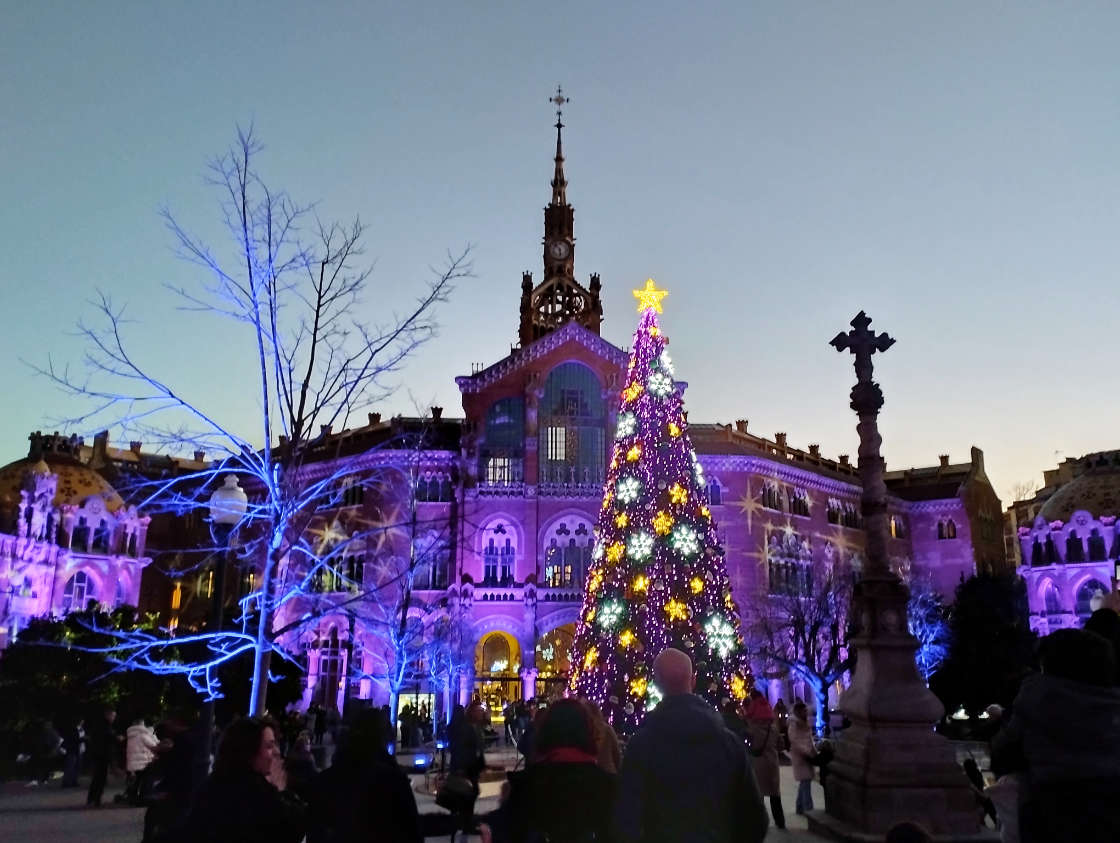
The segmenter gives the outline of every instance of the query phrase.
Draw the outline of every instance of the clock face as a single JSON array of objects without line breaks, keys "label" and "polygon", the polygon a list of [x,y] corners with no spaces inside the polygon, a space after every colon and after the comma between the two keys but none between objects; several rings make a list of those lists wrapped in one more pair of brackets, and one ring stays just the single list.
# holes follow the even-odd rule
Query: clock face
[{"label": "clock face", "polygon": [[568,243],[564,241],[552,241],[548,247],[548,252],[551,257],[557,260],[562,260],[566,258],[570,251],[570,247]]}]

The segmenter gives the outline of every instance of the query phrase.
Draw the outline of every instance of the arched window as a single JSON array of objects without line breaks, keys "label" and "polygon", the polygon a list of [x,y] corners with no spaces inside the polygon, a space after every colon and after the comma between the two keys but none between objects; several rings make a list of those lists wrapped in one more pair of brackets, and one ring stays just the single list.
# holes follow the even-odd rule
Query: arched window
[{"label": "arched window", "polygon": [[100,519],[98,526],[94,532],[91,550],[95,552],[108,553],[109,549],[110,531],[110,527],[105,519]]},{"label": "arched window", "polygon": [[945,529],[945,539],[955,539],[957,536],[957,526],[954,520],[950,519],[946,522]]},{"label": "arched window", "polygon": [[89,542],[90,533],[86,516],[82,515],[73,531],[71,542],[71,547],[76,550],[83,551],[87,551]]},{"label": "arched window", "polygon": [[94,597],[94,587],[91,579],[85,571],[78,571],[70,577],[65,586],[63,594],[62,609],[63,613],[81,611],[85,609],[88,601]]},{"label": "arched window", "polygon": [[570,362],[559,365],[549,374],[538,410],[541,430],[540,483],[563,487],[582,486],[599,488],[604,480],[606,463],[605,446],[606,407],[600,382],[592,370],[578,363]]},{"label": "arched window", "polygon": [[489,586],[513,585],[514,579],[517,549],[512,536],[505,524],[499,523],[485,531],[486,536],[482,551],[483,559],[483,582]]},{"label": "arched window", "polygon": [[709,506],[717,506],[722,504],[722,490],[720,485],[715,478],[709,478],[707,486],[707,498]]},{"label": "arched window", "polygon": [[492,633],[483,641],[482,652],[482,665],[483,671],[493,674],[499,674],[511,672],[512,667],[511,650],[506,636],[500,633]]},{"label": "arched window", "polygon": [[890,518],[890,533],[892,538],[903,539],[907,537],[906,524],[902,516],[892,515]]},{"label": "arched window", "polygon": [[1046,560],[1047,564],[1055,564],[1062,561],[1058,553],[1057,548],[1053,540],[1053,535],[1047,534],[1044,547]]},{"label": "arched window", "polygon": [[1071,530],[1066,541],[1066,562],[1072,563],[1085,561],[1084,545],[1076,530]]},{"label": "arched window", "polygon": [[1107,557],[1107,549],[1105,540],[1098,528],[1092,528],[1088,541],[1089,561],[1105,561]]},{"label": "arched window", "polygon": [[1033,566],[1040,566],[1045,564],[1045,556],[1042,544],[1036,535],[1032,541],[1031,560],[1030,564]]},{"label": "arched window", "polygon": [[581,587],[590,565],[593,546],[593,534],[589,521],[577,517],[567,518],[549,532],[545,554],[544,585],[551,587]]},{"label": "arched window", "polygon": [[1075,611],[1079,618],[1083,621],[1089,618],[1092,613],[1091,600],[1098,595],[1103,596],[1108,594],[1109,589],[1097,579],[1090,579],[1080,586],[1077,593]]},{"label": "arched window", "polygon": [[318,655],[318,679],[315,690],[315,701],[321,705],[334,710],[337,706],[337,694],[341,687],[343,662],[342,651],[336,627],[331,627],[326,640],[321,643]]},{"label": "arched window", "polygon": [[1050,615],[1054,615],[1063,614],[1065,610],[1062,605],[1061,596],[1059,590],[1052,583],[1048,583],[1044,595],[1044,600],[1045,614]]},{"label": "arched window", "polygon": [[451,552],[449,543],[441,531],[430,530],[415,540],[416,565],[413,581],[413,588],[421,590],[446,588],[449,581]]},{"label": "arched window", "polygon": [[507,486],[521,483],[523,478],[524,416],[524,401],[521,396],[499,399],[487,411],[483,443],[480,452],[480,479],[483,484],[493,486]]}]

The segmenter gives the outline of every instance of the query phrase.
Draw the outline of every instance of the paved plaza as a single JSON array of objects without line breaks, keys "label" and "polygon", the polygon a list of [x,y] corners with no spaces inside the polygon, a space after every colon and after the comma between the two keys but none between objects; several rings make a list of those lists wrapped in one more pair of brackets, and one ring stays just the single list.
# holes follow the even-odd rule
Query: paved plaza
[{"label": "paved plaza", "polygon": [[[0,840],[31,841],[39,843],[139,843],[142,836],[143,810],[112,803],[112,796],[123,789],[123,777],[111,777],[104,807],[100,809],[84,808],[86,778],[81,788],[61,789],[56,781],[46,786],[27,788],[23,783],[13,782],[0,786]],[[789,766],[782,768],[782,791],[789,830],[783,833],[771,828],[766,840],[789,840],[810,841],[823,839],[809,833],[805,819],[792,814],[797,790]],[[499,782],[483,784],[483,795],[478,804],[478,813],[482,814],[496,807]],[[422,793],[423,776],[416,776],[417,802],[422,813],[441,812],[431,796]],[[818,807],[823,805],[823,791],[814,784],[814,798]],[[429,840],[447,840],[441,836]]]}]

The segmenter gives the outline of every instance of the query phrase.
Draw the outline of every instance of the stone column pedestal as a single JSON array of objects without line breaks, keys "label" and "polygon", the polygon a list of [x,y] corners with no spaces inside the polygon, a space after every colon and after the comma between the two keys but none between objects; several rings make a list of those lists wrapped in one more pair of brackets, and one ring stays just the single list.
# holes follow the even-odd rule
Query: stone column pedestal
[{"label": "stone column pedestal", "polygon": [[914,662],[916,642],[907,630],[907,590],[895,577],[869,577],[857,584],[854,604],[860,633],[849,642],[857,653],[857,666],[851,686],[841,695],[840,707],[852,725],[834,740],[835,756],[828,769],[825,792],[825,812],[815,812],[809,816],[810,829],[845,841],[881,840],[890,827],[905,821],[919,822],[940,841],[998,841],[998,834],[981,826],[981,809],[958,763],[951,742],[934,732],[933,725],[943,716],[943,706],[921,681]]}]

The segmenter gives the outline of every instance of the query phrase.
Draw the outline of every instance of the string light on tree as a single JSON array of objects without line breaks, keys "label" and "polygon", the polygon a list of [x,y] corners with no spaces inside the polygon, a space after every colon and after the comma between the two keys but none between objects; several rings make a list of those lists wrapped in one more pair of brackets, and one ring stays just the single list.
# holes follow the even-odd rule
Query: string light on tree
[{"label": "string light on tree", "polygon": [[738,612],[730,593],[723,551],[706,502],[704,475],[688,437],[683,400],[657,316],[666,293],[649,280],[643,289],[634,291],[641,313],[634,338],[616,431],[617,444],[608,468],[601,513],[596,529],[597,543],[573,649],[573,663],[584,665],[572,678],[571,689],[597,702],[618,731],[629,734],[662,697],[650,680],[652,660],[669,645],[689,652],[698,673],[697,690],[716,703],[729,695],[741,699],[752,687],[738,628]]}]

